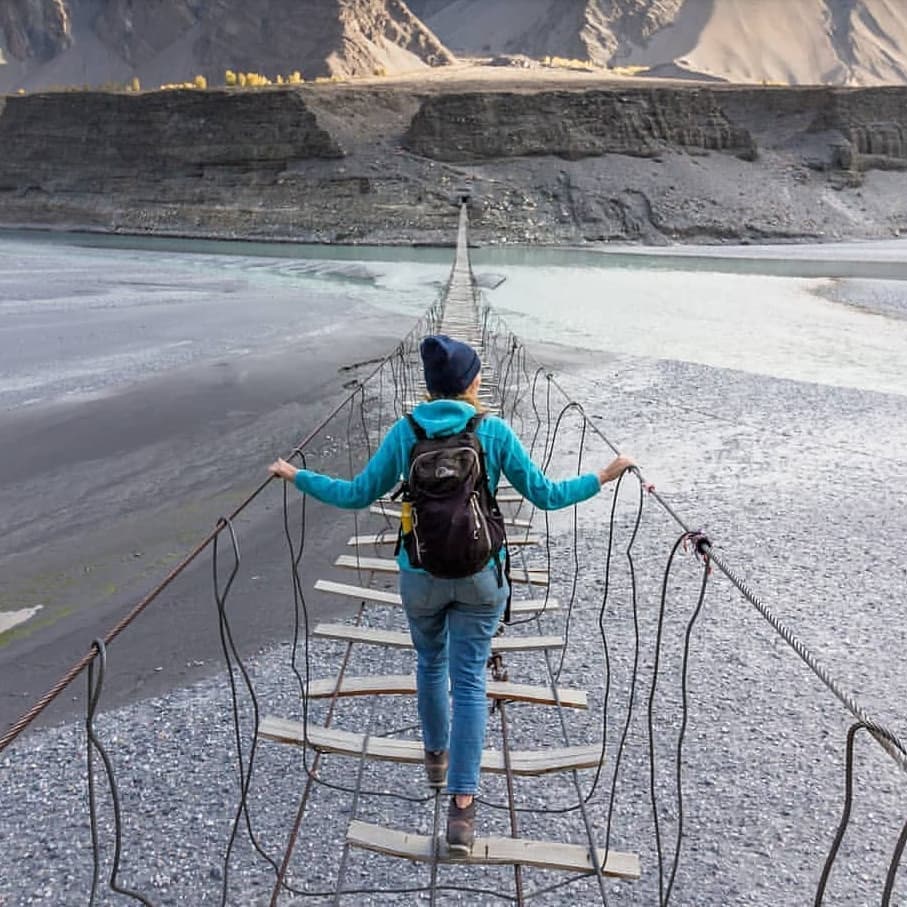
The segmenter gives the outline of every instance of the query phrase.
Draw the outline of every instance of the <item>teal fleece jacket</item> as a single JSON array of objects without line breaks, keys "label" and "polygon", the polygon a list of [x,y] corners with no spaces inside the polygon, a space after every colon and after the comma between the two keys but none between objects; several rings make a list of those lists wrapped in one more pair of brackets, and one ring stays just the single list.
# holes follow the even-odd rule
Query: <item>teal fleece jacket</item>
[{"label": "teal fleece jacket", "polygon": [[[508,424],[497,416],[487,415],[480,422],[476,432],[484,450],[489,487],[496,494],[502,472],[518,492],[540,509],[553,510],[569,506],[594,496],[601,489],[596,473],[588,473],[560,481],[551,481],[531,459],[519,439]],[[416,441],[415,433],[406,418],[397,421],[386,434],[378,449],[358,475],[351,480],[333,478],[305,469],[297,471],[295,483],[299,490],[325,503],[347,509],[363,509],[393,489],[408,471],[410,450]],[[411,414],[429,437],[444,436],[461,432],[477,411],[463,400],[440,399],[419,404]],[[398,559],[401,569],[413,570],[402,547]]]}]

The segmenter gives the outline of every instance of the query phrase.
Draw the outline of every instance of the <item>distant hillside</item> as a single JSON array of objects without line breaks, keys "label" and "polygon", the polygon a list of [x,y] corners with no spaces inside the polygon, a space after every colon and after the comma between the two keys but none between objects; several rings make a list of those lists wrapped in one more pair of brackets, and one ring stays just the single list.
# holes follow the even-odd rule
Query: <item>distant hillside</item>
[{"label": "distant hillside", "polygon": [[409,0],[410,7],[453,52],[464,55],[523,54],[538,58],[546,55],[587,59],[606,66],[635,65],[650,67],[650,74],[761,83],[864,85],[907,83],[907,2],[903,0]]},{"label": "distant hillside", "polygon": [[56,86],[124,83],[136,76],[147,89],[204,75],[211,84],[222,84],[225,69],[273,76],[299,70],[304,77],[393,75],[453,62],[454,54],[471,57],[510,55],[580,59],[605,67],[636,66],[649,75],[749,83],[860,85],[907,84],[907,0],[368,0],[0,0],[0,92]]},{"label": "distant hillside", "polygon": [[0,91],[33,90],[48,86],[122,84],[137,75],[144,87],[188,80],[199,74],[216,83],[222,83],[225,69],[273,76],[299,70],[304,77],[373,75],[377,72],[394,73],[449,63],[454,58],[401,0],[223,0],[0,0]]}]

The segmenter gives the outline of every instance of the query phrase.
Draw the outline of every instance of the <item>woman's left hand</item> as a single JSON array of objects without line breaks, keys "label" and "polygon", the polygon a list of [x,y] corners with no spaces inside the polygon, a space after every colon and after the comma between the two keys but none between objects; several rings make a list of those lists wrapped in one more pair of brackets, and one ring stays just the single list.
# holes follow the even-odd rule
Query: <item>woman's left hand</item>
[{"label": "woman's left hand", "polygon": [[268,467],[269,472],[274,476],[278,477],[290,482],[294,482],[298,469],[288,462],[281,458],[279,458]]}]

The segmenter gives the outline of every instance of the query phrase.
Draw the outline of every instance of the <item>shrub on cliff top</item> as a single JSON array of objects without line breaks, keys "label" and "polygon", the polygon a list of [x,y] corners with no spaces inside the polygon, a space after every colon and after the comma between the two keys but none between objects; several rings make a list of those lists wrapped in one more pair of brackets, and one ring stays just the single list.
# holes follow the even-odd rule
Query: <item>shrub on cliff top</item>
[{"label": "shrub on cliff top", "polygon": [[555,68],[564,68],[573,70],[594,71],[599,68],[592,61],[573,58],[565,58],[557,56],[546,56],[541,60],[544,66]]},{"label": "shrub on cliff top", "polygon": [[176,83],[167,83],[160,86],[160,90],[173,90],[190,89],[203,90],[207,89],[207,80],[203,75],[198,75],[191,81]]},{"label": "shrub on cliff top", "polygon": [[287,75],[277,74],[273,80],[261,74],[252,72],[238,72],[227,69],[224,74],[224,84],[228,87],[254,88],[275,85],[296,85],[303,84],[305,79],[298,69]]}]

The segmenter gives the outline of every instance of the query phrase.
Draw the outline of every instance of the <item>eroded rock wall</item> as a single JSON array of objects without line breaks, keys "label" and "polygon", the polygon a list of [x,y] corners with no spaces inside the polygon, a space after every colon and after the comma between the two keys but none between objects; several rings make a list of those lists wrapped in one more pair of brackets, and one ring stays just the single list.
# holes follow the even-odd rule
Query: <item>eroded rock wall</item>
[{"label": "eroded rock wall", "polygon": [[829,91],[826,103],[818,112],[812,126],[816,130],[835,130],[841,133],[843,140],[836,152],[834,163],[843,169],[862,171],[874,168],[907,169],[907,102],[903,89],[893,88],[871,88],[860,91]]},{"label": "eroded rock wall", "polygon": [[654,156],[666,147],[719,150],[751,157],[755,154],[754,141],[745,127],[729,122],[712,92],[702,90],[630,89],[621,91],[543,92],[527,95],[488,92],[481,95],[441,96],[427,100],[413,121],[404,141],[410,150],[440,160],[462,162],[481,159],[549,155],[572,159],[609,154]]},{"label": "eroded rock wall", "polygon": [[450,203],[464,183],[473,186],[473,236],[484,242],[718,241],[891,236],[907,229],[907,172],[897,172],[906,157],[907,89],[875,90],[629,87],[504,92],[460,89],[428,96],[417,86],[337,86],[328,84],[258,90],[181,91],[140,94],[54,93],[0,99],[0,225],[61,226],[184,235],[273,238],[334,242],[447,242],[455,234],[456,210]]},{"label": "eroded rock wall", "polygon": [[318,124],[299,93],[259,93],[174,91],[136,95],[112,93],[60,93],[8,98],[0,114],[0,189],[7,192],[108,192],[137,187],[153,192],[160,181],[172,180],[216,182],[219,168],[242,168],[252,173],[285,169],[291,161],[340,157],[343,153],[334,140]]}]

